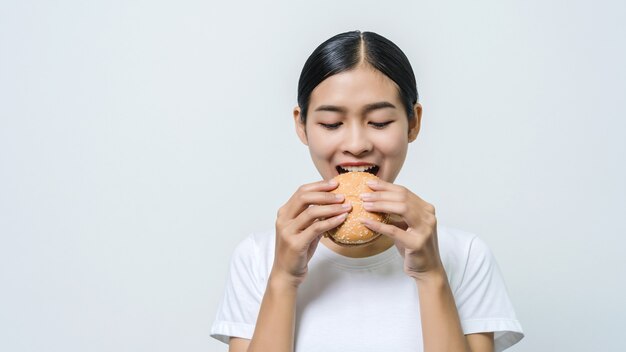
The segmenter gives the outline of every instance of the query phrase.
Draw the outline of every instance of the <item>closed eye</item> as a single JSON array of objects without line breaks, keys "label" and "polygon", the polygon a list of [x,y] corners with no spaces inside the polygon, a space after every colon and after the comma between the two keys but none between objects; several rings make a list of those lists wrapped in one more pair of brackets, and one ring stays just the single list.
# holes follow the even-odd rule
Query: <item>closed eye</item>
[{"label": "closed eye", "polygon": [[[393,122],[395,121],[388,121],[386,122],[380,123],[370,122],[370,124],[374,127],[378,129],[382,129]],[[336,129],[343,123],[340,122],[332,124],[328,124],[320,123],[320,125],[327,129],[332,130]]]},{"label": "closed eye", "polygon": [[327,129],[331,129],[329,130],[335,129],[341,125],[340,121],[339,123],[329,124],[320,123],[320,125]]},{"label": "closed eye", "polygon": [[394,121],[386,121],[388,122],[379,123],[371,122],[372,125],[376,128],[381,129],[385,127]]}]

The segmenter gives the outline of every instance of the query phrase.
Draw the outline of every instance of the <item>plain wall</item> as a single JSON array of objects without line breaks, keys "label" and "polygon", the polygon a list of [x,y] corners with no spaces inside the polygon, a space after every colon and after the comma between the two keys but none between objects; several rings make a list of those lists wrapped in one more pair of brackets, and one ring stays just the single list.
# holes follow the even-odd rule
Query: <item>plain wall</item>
[{"label": "plain wall", "polygon": [[387,37],[403,48],[415,69],[423,112],[421,135],[410,147],[405,165],[397,181],[436,207],[439,223],[479,234],[495,254],[527,337],[509,351],[614,351],[620,349],[626,309],[623,303],[626,235],[625,97],[626,91],[626,5],[620,1],[482,1],[462,2],[390,1],[228,2],[186,1],[10,1],[0,3],[0,351],[226,351],[227,347],[208,336],[221,295],[232,250],[248,233],[273,228],[277,210],[301,184],[320,180],[305,146],[296,138],[291,112],[296,103],[297,82],[303,63],[316,46],[334,34],[355,29],[374,31]]}]

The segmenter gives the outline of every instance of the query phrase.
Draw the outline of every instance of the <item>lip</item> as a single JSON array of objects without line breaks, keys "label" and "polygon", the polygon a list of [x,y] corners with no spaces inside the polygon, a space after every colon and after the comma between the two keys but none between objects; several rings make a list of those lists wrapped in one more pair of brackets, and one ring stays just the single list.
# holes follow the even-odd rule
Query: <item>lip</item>
[{"label": "lip", "polygon": [[345,163],[341,163],[337,165],[339,166],[368,166],[377,165],[377,164],[365,162],[347,162]]}]

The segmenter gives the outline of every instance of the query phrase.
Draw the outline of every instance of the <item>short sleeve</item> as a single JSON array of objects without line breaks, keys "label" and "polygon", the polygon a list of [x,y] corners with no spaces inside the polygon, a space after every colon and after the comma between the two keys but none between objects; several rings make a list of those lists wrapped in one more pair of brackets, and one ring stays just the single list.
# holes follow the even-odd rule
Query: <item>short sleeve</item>
[{"label": "short sleeve", "polygon": [[219,305],[211,330],[210,336],[225,343],[229,343],[229,337],[241,337],[251,340],[264,291],[258,271],[259,266],[258,251],[253,236],[249,236],[238,245],[234,251],[231,260],[223,297]]},{"label": "short sleeve", "polygon": [[524,336],[521,326],[516,317],[515,312],[509,297],[506,286],[496,261],[492,253],[485,243],[479,237],[474,237],[470,244],[467,261],[461,283],[454,292],[455,299],[464,334],[487,332],[494,332],[496,352],[502,351],[520,341]]}]

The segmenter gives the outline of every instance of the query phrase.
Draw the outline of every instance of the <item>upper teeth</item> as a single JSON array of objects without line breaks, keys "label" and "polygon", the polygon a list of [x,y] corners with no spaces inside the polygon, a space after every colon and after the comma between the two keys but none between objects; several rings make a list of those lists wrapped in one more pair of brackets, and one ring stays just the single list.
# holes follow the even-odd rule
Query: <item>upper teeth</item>
[{"label": "upper teeth", "polygon": [[340,168],[349,172],[363,172],[367,170],[371,169],[375,167],[375,165],[371,165],[369,166],[340,166]]}]

